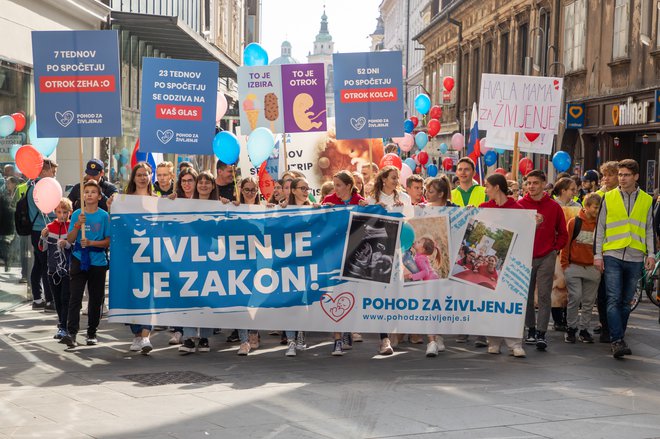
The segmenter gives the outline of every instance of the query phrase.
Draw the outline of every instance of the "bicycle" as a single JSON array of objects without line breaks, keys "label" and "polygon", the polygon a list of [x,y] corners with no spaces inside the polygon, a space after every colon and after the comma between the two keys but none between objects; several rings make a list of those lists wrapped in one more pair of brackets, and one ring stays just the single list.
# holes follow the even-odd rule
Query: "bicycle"
[{"label": "bicycle", "polygon": [[641,277],[637,284],[633,298],[631,302],[631,311],[635,309],[642,300],[643,296],[642,293],[645,292],[650,301],[656,306],[660,308],[660,251],[655,255],[656,263],[652,271],[650,272],[643,268]]}]

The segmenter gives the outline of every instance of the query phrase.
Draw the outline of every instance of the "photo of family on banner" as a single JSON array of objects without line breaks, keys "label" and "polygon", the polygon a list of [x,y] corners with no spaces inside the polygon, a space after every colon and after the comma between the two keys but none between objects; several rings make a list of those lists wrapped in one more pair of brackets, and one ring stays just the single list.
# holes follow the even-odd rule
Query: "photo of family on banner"
[{"label": "photo of family on banner", "polygon": [[168,203],[147,197],[125,196],[113,208],[111,227],[116,260],[131,261],[122,271],[111,271],[110,320],[116,322],[185,326],[264,329],[289,326],[310,331],[339,331],[433,333],[474,333],[512,337],[521,334],[530,276],[534,222],[533,212],[494,209],[417,207],[413,217],[407,218],[395,210],[387,211],[379,206],[346,206],[276,210],[261,206],[238,207],[197,200],[179,199]]}]

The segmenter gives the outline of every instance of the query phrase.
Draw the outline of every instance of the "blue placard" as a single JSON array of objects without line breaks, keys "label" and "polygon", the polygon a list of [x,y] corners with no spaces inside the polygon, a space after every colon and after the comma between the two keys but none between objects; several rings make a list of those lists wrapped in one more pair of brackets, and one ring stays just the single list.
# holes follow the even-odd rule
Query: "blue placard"
[{"label": "blue placard", "polygon": [[147,152],[179,153],[186,154],[211,154],[215,132],[218,71],[219,67],[217,62],[154,58],[144,58],[143,62],[140,137],[140,151]]},{"label": "blue placard", "polygon": [[403,125],[404,117],[402,83],[402,52],[389,52],[333,54],[336,129],[337,139],[385,138],[403,136]]},{"label": "blue placard", "polygon": [[121,136],[121,89],[119,67],[118,32],[111,30],[101,31],[32,31],[36,111],[38,121],[37,132],[38,137],[106,137]]},{"label": "blue placard", "polygon": [[655,122],[660,122],[660,90],[656,90],[655,93],[655,98],[654,109],[655,119],[654,117]]},{"label": "blue placard", "polygon": [[566,118],[567,122],[567,128],[575,129],[579,129],[584,127],[585,115],[585,104],[567,104]]}]

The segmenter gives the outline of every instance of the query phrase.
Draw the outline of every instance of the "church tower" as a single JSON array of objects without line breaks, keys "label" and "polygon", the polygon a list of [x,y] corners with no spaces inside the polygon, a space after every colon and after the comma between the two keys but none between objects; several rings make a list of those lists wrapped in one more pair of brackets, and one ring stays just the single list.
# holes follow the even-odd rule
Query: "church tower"
[{"label": "church tower", "polygon": [[321,20],[320,30],[315,39],[313,48],[313,52],[308,54],[308,63],[323,63],[325,66],[326,92],[326,97],[327,113],[328,117],[335,117],[334,103],[333,68],[333,61],[332,56],[334,52],[334,43],[328,29],[328,18],[324,9]]}]

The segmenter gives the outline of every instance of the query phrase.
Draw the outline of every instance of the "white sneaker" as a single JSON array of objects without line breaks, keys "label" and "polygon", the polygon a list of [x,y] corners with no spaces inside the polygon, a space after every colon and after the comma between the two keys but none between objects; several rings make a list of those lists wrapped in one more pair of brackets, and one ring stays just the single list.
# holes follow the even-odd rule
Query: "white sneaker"
[{"label": "white sneaker", "polygon": [[248,340],[251,350],[258,349],[260,345],[259,338],[259,334],[257,333],[249,333],[248,338]]},{"label": "white sneaker", "polygon": [[136,352],[141,351],[141,337],[138,336],[134,338],[129,350],[130,351]]},{"label": "white sneaker", "polygon": [[363,342],[363,338],[361,334],[359,333],[353,332],[352,334],[353,342]]},{"label": "white sneaker", "polygon": [[438,352],[444,352],[446,349],[444,342],[444,340],[442,336],[437,336],[436,339],[437,348]]},{"label": "white sneaker", "polygon": [[182,335],[184,335],[180,332],[177,331],[173,333],[169,341],[169,345],[178,345],[182,343]]},{"label": "white sneaker", "polygon": [[287,350],[285,354],[285,356],[290,357],[296,356],[296,342],[294,341],[289,341]]},{"label": "white sneaker", "polygon": [[146,355],[153,350],[153,347],[148,337],[142,337],[139,342],[140,349],[142,354]]},{"label": "white sneaker", "polygon": [[242,356],[247,356],[250,350],[250,346],[249,342],[244,342],[240,344],[239,349],[237,353],[237,355]]},{"label": "white sneaker", "polygon": [[296,337],[296,349],[301,351],[306,349],[307,347],[305,340],[305,336],[304,331],[298,331]]},{"label": "white sneaker", "polygon": [[514,357],[519,358],[524,358],[526,357],[526,353],[524,349],[521,347],[516,347],[518,348],[513,348],[511,353]]},{"label": "white sneaker", "polygon": [[490,345],[488,347],[488,353],[491,354],[500,354],[500,346]]},{"label": "white sneaker", "polygon": [[386,337],[381,340],[381,342],[379,352],[380,355],[392,355],[394,351],[391,344],[390,339]]},{"label": "white sneaker", "polygon": [[426,355],[426,357],[436,357],[438,354],[438,345],[436,341],[432,341],[427,344]]}]

